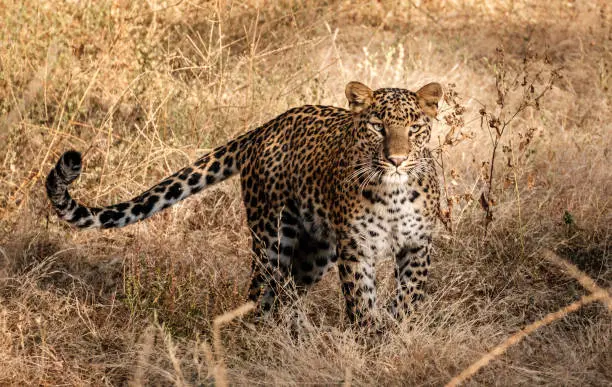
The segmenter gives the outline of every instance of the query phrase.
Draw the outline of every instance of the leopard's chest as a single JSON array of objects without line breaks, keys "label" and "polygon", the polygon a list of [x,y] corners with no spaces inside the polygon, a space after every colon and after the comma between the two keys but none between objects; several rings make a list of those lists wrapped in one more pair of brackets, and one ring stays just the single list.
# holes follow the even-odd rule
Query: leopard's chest
[{"label": "leopard's chest", "polygon": [[430,237],[431,229],[430,220],[423,216],[425,202],[422,199],[422,191],[409,187],[364,191],[360,214],[353,221],[351,227],[354,239],[358,242],[363,253],[376,259],[382,259],[392,256],[404,247],[422,245],[422,240]]}]

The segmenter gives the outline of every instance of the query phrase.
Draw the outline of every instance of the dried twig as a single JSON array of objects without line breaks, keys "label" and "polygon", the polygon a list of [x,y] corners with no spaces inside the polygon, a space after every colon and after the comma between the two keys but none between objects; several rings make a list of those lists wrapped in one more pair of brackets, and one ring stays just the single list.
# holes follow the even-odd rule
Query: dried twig
[{"label": "dried twig", "polygon": [[544,256],[545,259],[564,269],[567,273],[578,281],[590,294],[573,303],[554,312],[548,314],[543,318],[527,326],[511,336],[502,343],[494,348],[447,383],[446,387],[456,386],[470,378],[490,362],[507,351],[508,348],[518,343],[524,338],[538,329],[564,317],[570,313],[578,310],[583,306],[596,301],[601,301],[606,305],[609,311],[612,311],[612,298],[608,291],[598,286],[593,279],[581,271],[574,265],[560,257],[550,250],[544,249]]},{"label": "dried twig", "polygon": [[216,359],[216,363],[214,373],[216,384],[221,387],[228,386],[227,375],[224,361],[223,352],[224,352],[221,338],[220,327],[233,320],[234,318],[242,316],[254,309],[255,305],[253,302],[248,302],[235,309],[215,318],[213,324],[213,343]]},{"label": "dried twig", "polygon": [[[576,266],[560,257],[555,253],[548,249],[544,249],[544,258],[549,261],[560,267],[579,282],[582,286],[592,294],[606,293],[607,291],[596,284],[596,282],[589,276],[577,268]],[[609,294],[608,297],[602,300],[605,304],[608,310],[612,312],[612,298]]]},{"label": "dried twig", "polygon": [[523,339],[538,329],[560,319],[565,317],[570,313],[578,310],[583,306],[592,303],[596,301],[609,299],[609,294],[604,291],[600,291],[583,297],[579,300],[562,308],[557,311],[548,314],[543,318],[527,326],[511,336],[503,342],[494,348],[447,383],[445,387],[453,387],[459,385],[473,376],[481,369],[497,357],[503,354],[512,346],[517,344]]},{"label": "dried twig", "polygon": [[152,352],[156,334],[153,326],[150,326],[145,329],[143,336],[141,349],[138,355],[138,359],[135,372],[132,379],[129,384],[132,386],[143,386],[144,384],[143,380],[147,366],[147,364],[149,357]]},{"label": "dried twig", "polygon": [[[540,78],[542,71],[532,73],[529,68],[529,57],[524,57],[522,70],[512,72],[505,62],[503,48],[497,48],[497,60],[493,67],[495,75],[495,84],[498,97],[496,103],[497,107],[492,111],[488,111],[484,105],[480,110],[481,120],[481,128],[488,130],[492,140],[491,158],[488,162],[488,175],[484,177],[486,185],[480,196],[479,201],[485,213],[483,240],[487,236],[489,226],[493,219],[493,207],[495,202],[492,196],[492,191],[495,179],[495,168],[498,149],[502,139],[510,124],[524,111],[530,107],[539,109],[541,100],[552,88],[555,82],[561,78],[560,72],[561,68],[555,68],[550,70],[547,81],[542,85]],[[521,93],[517,103],[511,103],[511,96]]]}]

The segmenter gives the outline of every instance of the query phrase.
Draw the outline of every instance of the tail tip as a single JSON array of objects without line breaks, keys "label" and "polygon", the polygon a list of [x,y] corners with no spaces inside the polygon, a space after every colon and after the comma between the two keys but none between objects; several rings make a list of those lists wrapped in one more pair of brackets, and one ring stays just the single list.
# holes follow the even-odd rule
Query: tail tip
[{"label": "tail tip", "polygon": [[56,165],[55,170],[57,177],[59,181],[65,184],[69,184],[76,179],[80,175],[82,166],[82,157],[80,153],[73,150],[71,150],[64,153],[60,158]]},{"label": "tail tip", "polygon": [[70,171],[79,172],[81,168],[82,162],[82,157],[80,153],[74,150],[69,150],[63,154],[61,158],[63,165],[67,167]]}]

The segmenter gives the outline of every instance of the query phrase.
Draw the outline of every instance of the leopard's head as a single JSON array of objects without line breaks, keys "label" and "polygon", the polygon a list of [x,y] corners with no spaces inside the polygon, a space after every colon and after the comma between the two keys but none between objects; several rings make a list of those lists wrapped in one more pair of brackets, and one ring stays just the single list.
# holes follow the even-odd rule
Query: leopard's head
[{"label": "leopard's head", "polygon": [[357,139],[357,155],[355,168],[367,172],[382,183],[399,184],[406,183],[411,176],[417,176],[429,167],[428,152],[424,152],[431,135],[431,124],[437,113],[439,100],[442,96],[442,87],[437,83],[429,83],[415,92],[404,89],[388,88],[373,90],[360,82],[349,82],[345,91],[353,117],[354,129]]}]

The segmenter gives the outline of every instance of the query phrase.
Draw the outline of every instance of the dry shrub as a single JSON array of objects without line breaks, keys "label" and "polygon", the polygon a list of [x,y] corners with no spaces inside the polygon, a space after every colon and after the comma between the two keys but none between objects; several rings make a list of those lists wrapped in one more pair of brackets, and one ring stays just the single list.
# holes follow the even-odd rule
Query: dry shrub
[{"label": "dry shrub", "polygon": [[[612,282],[610,263],[610,168],[612,17],[606,1],[576,2],[491,1],[315,2],[138,2],[120,1],[39,3],[8,1],[0,11],[0,238],[0,384],[219,384],[226,375],[229,384],[442,385],[524,327],[539,326],[474,375],[471,384],[607,385],[612,381],[609,312],[599,303],[586,305],[544,327],[536,323],[589,295],[573,277],[546,259],[545,248],[574,264],[600,288],[609,289]],[[433,80],[444,84],[446,93],[431,145],[437,151],[446,212],[436,245],[428,298],[413,318],[369,340],[346,324],[337,277],[331,272],[304,297],[283,308],[279,321],[255,325],[249,314],[214,330],[214,318],[243,305],[249,280],[250,246],[236,179],[216,186],[148,221],[120,230],[75,232],[59,222],[48,205],[41,182],[55,159],[69,147],[85,151],[84,174],[73,187],[73,195],[92,206],[127,199],[213,147],[298,104],[317,103],[344,106],[344,84],[357,79],[373,87],[396,86],[414,89]],[[391,261],[380,264],[381,299],[391,297]],[[289,316],[297,309],[311,324],[311,329],[295,332]],[[211,343],[223,348],[223,368]],[[503,65],[497,47],[503,47]]]}]

